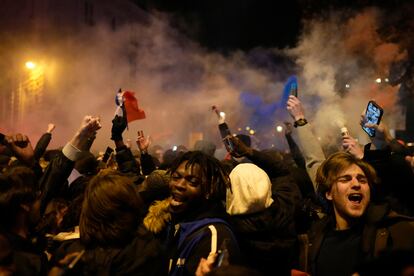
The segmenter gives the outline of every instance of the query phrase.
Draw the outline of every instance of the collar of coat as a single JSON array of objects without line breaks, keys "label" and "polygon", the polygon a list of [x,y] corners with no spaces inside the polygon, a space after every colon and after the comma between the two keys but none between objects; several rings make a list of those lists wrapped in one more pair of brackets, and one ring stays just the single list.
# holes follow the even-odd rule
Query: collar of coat
[{"label": "collar of coat", "polygon": [[171,213],[170,209],[171,197],[161,201],[156,201],[151,205],[145,218],[144,219],[144,225],[146,229],[155,234],[157,234],[161,232],[167,227],[169,223],[180,223],[190,222],[207,218],[215,218],[227,220],[227,215],[225,211],[224,206],[221,202],[217,201],[213,201],[205,202],[195,209],[189,212],[178,221],[174,221],[173,215]]},{"label": "collar of coat", "polygon": [[146,229],[155,234],[160,233],[168,224],[172,218],[170,208],[171,197],[160,201],[156,201],[151,205],[145,218],[144,219],[144,225]]}]

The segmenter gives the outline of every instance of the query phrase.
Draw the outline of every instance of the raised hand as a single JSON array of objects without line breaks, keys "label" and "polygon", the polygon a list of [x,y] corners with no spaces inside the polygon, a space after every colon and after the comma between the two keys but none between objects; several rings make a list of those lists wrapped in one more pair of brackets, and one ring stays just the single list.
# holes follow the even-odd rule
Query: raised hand
[{"label": "raised hand", "polygon": [[305,116],[303,107],[301,101],[296,97],[292,95],[290,95],[288,100],[287,103],[287,109],[289,113],[295,121],[299,120],[300,119],[305,119]]},{"label": "raised hand", "polygon": [[382,121],[381,121],[379,125],[375,124],[367,123],[365,119],[365,114],[361,114],[360,121],[361,126],[362,126],[375,129],[376,132],[374,137],[369,137],[372,139],[371,140],[375,138],[375,139],[387,142],[388,144],[392,139],[393,141],[393,138],[391,134],[387,125]]},{"label": "raised hand", "polygon": [[112,121],[111,138],[111,140],[118,141],[122,140],[122,134],[126,128],[127,126],[127,121],[125,117],[116,115]]},{"label": "raised hand", "polygon": [[96,134],[97,130],[99,130],[102,126],[100,122],[100,119],[101,118],[88,115],[83,118],[81,125],[78,132],[80,135],[85,136],[88,138],[94,137]]},{"label": "raised hand", "polygon": [[55,129],[55,125],[53,123],[49,123],[48,126],[47,133],[53,133],[51,132]]},{"label": "raised hand", "polygon": [[100,122],[100,118],[88,115],[84,117],[81,123],[81,125],[77,132],[73,137],[71,141],[70,140],[71,145],[79,149],[80,150],[88,150],[88,146],[91,144],[87,141],[93,140],[96,136],[97,131],[102,127]]},{"label": "raised hand", "polygon": [[359,159],[362,159],[364,155],[364,153],[363,149],[359,144],[356,139],[355,139],[349,135],[344,135],[342,138],[342,146],[344,150],[345,151],[351,154],[355,157]]},{"label": "raised hand", "polygon": [[138,147],[141,152],[147,152],[148,149],[151,143],[151,139],[150,136],[146,137],[145,138],[144,134],[142,130],[139,130],[137,133],[137,138],[136,142]]},{"label": "raised hand", "polygon": [[15,134],[8,136],[5,137],[5,138],[10,147],[15,154],[18,159],[30,166],[34,164],[34,153],[33,148],[28,137],[25,135],[18,133],[19,134]]},{"label": "raised hand", "polygon": [[244,144],[240,139],[234,136],[233,136],[230,135],[223,139],[224,140],[228,139],[227,140],[232,144],[232,148],[230,150],[230,154],[235,157],[240,157],[252,154],[253,150],[253,149]]},{"label": "raised hand", "polygon": [[197,276],[203,276],[208,274],[214,268],[214,264],[216,261],[218,254],[214,252],[211,252],[207,258],[208,259],[202,258],[201,258],[195,274]]}]

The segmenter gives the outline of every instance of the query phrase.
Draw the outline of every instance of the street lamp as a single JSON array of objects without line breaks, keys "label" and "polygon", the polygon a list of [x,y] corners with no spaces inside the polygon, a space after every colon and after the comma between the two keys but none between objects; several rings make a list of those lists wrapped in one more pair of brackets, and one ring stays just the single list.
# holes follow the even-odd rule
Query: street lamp
[{"label": "street lamp", "polygon": [[27,61],[25,64],[26,68],[31,70],[36,68],[36,63],[35,63],[31,61]]}]

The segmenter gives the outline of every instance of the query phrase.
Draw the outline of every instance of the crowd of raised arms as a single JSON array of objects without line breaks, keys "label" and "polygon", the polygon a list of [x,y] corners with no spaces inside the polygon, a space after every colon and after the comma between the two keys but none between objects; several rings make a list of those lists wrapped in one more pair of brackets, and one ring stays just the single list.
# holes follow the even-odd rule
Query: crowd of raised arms
[{"label": "crowd of raised arms", "polygon": [[[248,135],[224,135],[229,128],[221,116],[218,126],[228,153],[223,160],[215,158],[216,145],[208,141],[198,140],[192,149],[163,150],[138,130],[136,146],[123,142],[123,133],[127,126],[126,117],[116,115],[112,121],[111,138],[115,148],[114,153],[96,157],[89,151],[102,124],[97,116],[85,116],[76,132],[60,150],[47,150],[55,125],[49,124],[47,131],[34,146],[25,134],[7,133],[1,136],[0,153],[0,275],[274,275],[399,275],[414,275],[414,163],[410,148],[393,138],[385,123],[367,125],[363,115],[360,123],[377,132],[368,145],[362,145],[345,130],[336,148],[322,147],[299,99],[291,94],[286,107],[293,120],[285,135],[291,152],[287,153],[271,149],[257,150],[252,147]],[[131,154],[135,148],[139,155]]]}]

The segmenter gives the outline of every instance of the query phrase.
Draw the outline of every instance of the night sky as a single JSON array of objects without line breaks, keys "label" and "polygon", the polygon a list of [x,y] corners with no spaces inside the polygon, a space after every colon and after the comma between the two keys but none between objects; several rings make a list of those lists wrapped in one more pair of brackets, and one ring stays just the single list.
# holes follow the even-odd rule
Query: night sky
[{"label": "night sky", "polygon": [[180,1],[162,0],[135,0],[136,4],[142,8],[148,10],[156,9],[172,15],[172,24],[193,39],[197,41],[203,46],[209,49],[225,53],[234,50],[249,50],[258,46],[283,48],[295,46],[303,26],[303,20],[310,18],[316,18],[323,17],[330,10],[358,10],[370,6],[378,6],[390,11],[398,9],[405,3],[409,3],[411,1],[397,0],[380,1],[376,0],[303,0],[281,1],[233,0],[184,0]]}]

